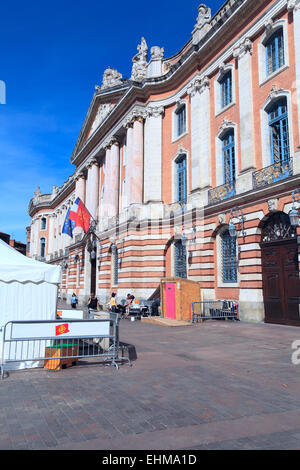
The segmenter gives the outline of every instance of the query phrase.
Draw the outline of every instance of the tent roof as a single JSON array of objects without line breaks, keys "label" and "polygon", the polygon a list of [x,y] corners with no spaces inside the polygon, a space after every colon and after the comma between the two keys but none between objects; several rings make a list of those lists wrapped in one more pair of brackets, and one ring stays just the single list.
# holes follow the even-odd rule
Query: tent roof
[{"label": "tent roof", "polygon": [[26,282],[30,281],[35,283],[44,281],[49,283],[58,284],[61,279],[61,267],[56,265],[51,265],[31,259],[23,255],[0,239],[0,281],[9,282],[13,281]]}]

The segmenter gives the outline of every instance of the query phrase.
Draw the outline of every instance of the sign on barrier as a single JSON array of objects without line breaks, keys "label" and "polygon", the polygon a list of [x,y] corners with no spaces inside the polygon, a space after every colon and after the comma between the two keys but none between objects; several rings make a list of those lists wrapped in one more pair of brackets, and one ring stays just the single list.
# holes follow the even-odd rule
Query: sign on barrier
[{"label": "sign on barrier", "polygon": [[11,330],[7,329],[6,339],[15,340],[26,340],[36,338],[43,340],[48,339],[57,339],[58,335],[60,338],[69,337],[77,338],[96,337],[102,337],[109,336],[110,321],[103,321],[99,322],[95,321],[78,321],[80,322],[73,321],[64,323],[59,322],[27,323],[23,322],[17,323],[12,323]]},{"label": "sign on barrier", "polygon": [[72,309],[73,310],[63,309],[59,309],[61,310],[57,310],[57,317],[63,319],[77,319],[79,320],[84,318],[84,313],[82,310],[78,310]]}]

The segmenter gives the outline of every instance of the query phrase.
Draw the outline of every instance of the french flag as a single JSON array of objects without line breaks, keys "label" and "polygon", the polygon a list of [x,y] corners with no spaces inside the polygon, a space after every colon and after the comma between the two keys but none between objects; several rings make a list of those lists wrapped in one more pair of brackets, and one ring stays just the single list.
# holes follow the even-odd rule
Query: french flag
[{"label": "french flag", "polygon": [[77,198],[74,203],[70,210],[69,215],[69,219],[75,223],[75,227],[79,227],[83,228],[84,232],[87,233],[89,229],[90,226],[91,216],[87,209],[83,203],[80,199],[81,198]]}]

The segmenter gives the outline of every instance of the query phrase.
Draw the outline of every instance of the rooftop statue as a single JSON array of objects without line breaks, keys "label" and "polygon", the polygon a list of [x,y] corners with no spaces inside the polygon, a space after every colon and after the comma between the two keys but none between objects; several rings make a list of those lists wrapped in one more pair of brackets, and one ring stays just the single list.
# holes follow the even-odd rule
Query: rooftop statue
[{"label": "rooftop statue", "polygon": [[146,41],[144,37],[142,37],[141,42],[142,43],[137,46],[138,52],[139,53],[135,55],[132,60],[133,64],[132,69],[131,80],[136,81],[142,81],[145,77],[146,79],[147,71],[148,49],[148,47]]},{"label": "rooftop statue", "polygon": [[[104,71],[102,84],[101,89],[105,89],[111,87],[122,84],[122,74],[115,69],[112,69],[109,67]],[[99,89],[99,88],[100,87],[96,88]]]},{"label": "rooftop statue", "polygon": [[210,21],[211,19],[211,8],[208,7],[204,4],[200,4],[198,8],[198,12],[197,23],[195,26],[195,28],[200,27],[200,28]]}]

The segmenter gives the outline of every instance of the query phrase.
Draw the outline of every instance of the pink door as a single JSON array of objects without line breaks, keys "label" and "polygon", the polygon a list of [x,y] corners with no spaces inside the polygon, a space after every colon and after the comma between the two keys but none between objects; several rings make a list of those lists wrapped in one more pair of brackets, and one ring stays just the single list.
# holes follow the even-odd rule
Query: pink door
[{"label": "pink door", "polygon": [[175,310],[175,283],[166,283],[166,317],[172,319],[176,319]]}]

